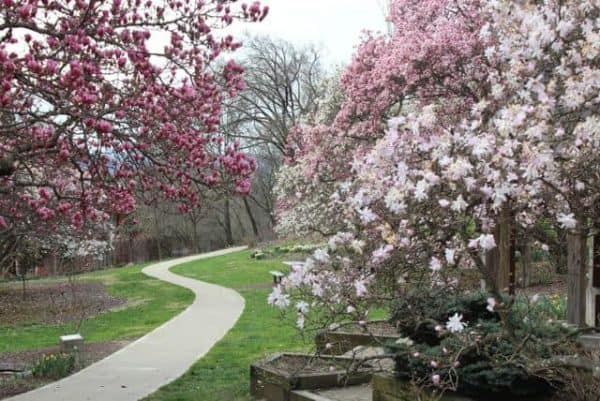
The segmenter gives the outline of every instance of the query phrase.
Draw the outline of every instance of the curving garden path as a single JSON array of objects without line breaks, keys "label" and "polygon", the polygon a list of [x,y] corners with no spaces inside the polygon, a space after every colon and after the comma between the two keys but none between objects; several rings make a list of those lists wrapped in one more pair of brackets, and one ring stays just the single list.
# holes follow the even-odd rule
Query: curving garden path
[{"label": "curving garden path", "polygon": [[68,377],[35,390],[8,399],[8,401],[137,401],[180,376],[198,359],[207,353],[217,341],[223,337],[236,322],[244,309],[244,298],[233,290],[173,274],[168,270],[173,266],[195,260],[240,251],[246,247],[239,247],[176,259],[151,265],[143,269],[144,274],[190,289],[195,293],[195,300],[187,309],[161,326],[122,349],[102,360]]}]

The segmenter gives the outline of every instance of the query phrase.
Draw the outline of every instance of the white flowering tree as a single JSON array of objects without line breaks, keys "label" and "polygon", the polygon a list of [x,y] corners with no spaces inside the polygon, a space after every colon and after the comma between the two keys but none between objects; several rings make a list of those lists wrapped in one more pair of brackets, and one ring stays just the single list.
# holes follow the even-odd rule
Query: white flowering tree
[{"label": "white flowering tree", "polygon": [[[390,36],[367,38],[342,80],[347,97],[333,125],[319,131],[333,134],[311,140],[325,142],[330,149],[354,149],[350,162],[326,156],[318,145],[302,156],[314,176],[326,171],[338,171],[337,210],[346,227],[331,237],[326,248],[315,253],[304,265],[295,266],[269,299],[278,306],[296,305],[299,327],[307,323],[313,310],[322,318],[364,320],[373,306],[431,294],[444,298],[454,290],[462,291],[460,278],[465,270],[477,268],[498,284],[498,265],[509,266],[514,255],[515,232],[535,225],[541,219],[551,219],[571,232],[572,277],[584,277],[585,236],[600,223],[600,18],[600,5],[595,2],[558,1],[532,2],[436,0],[417,2],[398,0],[392,2],[390,18],[395,28]],[[581,324],[583,290],[580,282],[569,296],[570,320]],[[440,329],[459,333],[473,322],[456,311]],[[491,311],[511,309],[512,303],[501,302],[503,285],[496,285],[487,304]],[[500,313],[507,338],[516,338],[514,322]],[[480,340],[471,332],[462,339],[468,343]],[[452,385],[452,376],[441,377]]]}]

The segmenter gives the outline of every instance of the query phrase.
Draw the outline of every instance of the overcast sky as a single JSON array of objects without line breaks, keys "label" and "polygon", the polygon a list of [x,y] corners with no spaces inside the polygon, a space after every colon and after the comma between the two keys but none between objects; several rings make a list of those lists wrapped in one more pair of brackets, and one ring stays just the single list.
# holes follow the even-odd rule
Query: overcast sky
[{"label": "overcast sky", "polygon": [[382,0],[261,0],[261,3],[270,6],[269,16],[262,22],[255,24],[245,24],[235,23],[234,33],[238,34],[247,31],[253,34],[265,34],[287,40],[297,45],[313,43],[322,47],[325,63],[330,65],[339,64],[345,64],[349,62],[363,30],[385,31],[386,27],[383,10],[381,6]]}]

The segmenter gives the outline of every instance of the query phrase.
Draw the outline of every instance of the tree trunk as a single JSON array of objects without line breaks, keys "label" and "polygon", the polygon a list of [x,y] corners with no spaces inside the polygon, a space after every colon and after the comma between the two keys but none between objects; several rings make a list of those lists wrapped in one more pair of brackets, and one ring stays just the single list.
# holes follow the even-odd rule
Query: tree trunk
[{"label": "tree trunk", "polygon": [[508,275],[509,295],[516,295],[516,243],[517,229],[514,214],[512,210],[508,210],[508,214],[507,217],[509,218],[508,225],[508,241],[507,239],[508,244],[507,257],[508,269],[509,277]]},{"label": "tree trunk", "polygon": [[588,323],[600,329],[600,231],[597,231],[593,238],[592,254],[591,287],[589,290],[590,294],[590,306],[589,304],[591,318]]},{"label": "tree trunk", "polygon": [[199,243],[198,226],[198,217],[195,212],[193,212],[190,221],[192,225],[193,249],[194,253],[199,253],[200,251]]},{"label": "tree trunk", "polygon": [[600,288],[600,230],[594,235],[593,244],[593,287]]},{"label": "tree trunk", "polygon": [[244,205],[248,216],[251,223],[252,229],[255,236],[255,238],[260,239],[259,237],[259,233],[256,221],[254,217],[248,201],[246,197],[241,198],[243,199]]},{"label": "tree trunk", "polygon": [[129,232],[128,237],[129,237],[128,242],[128,260],[126,263],[126,264],[131,263],[133,263],[134,256],[133,251],[133,234]]},{"label": "tree trunk", "polygon": [[225,199],[224,210],[224,225],[226,237],[226,242],[228,246],[234,245],[233,244],[233,238],[231,222],[230,209],[230,203],[229,199]]},{"label": "tree trunk", "polygon": [[496,277],[498,269],[499,251],[497,247],[496,248],[486,251],[484,257],[484,264],[485,268],[483,274],[488,285],[486,286],[496,292],[500,291],[501,289],[497,287],[497,282]]},{"label": "tree trunk", "polygon": [[559,235],[556,246],[551,247],[551,256],[555,264],[556,272],[557,274],[564,275],[568,274],[568,262],[567,258],[568,250],[566,245],[567,241],[566,235],[559,232]]},{"label": "tree trunk", "polygon": [[160,239],[161,234],[158,219],[157,207],[155,206],[154,205],[153,211],[154,216],[155,236],[155,244],[156,244],[158,260],[162,260],[161,240]]},{"label": "tree trunk", "polygon": [[522,287],[527,287],[531,285],[531,276],[532,260],[531,245],[529,241],[525,239],[521,252],[521,261],[522,277],[521,275],[522,281]]},{"label": "tree trunk", "polygon": [[485,270],[484,274],[488,282],[494,291],[499,292],[509,292],[514,295],[515,271],[515,263],[514,256],[515,252],[514,229],[514,219],[512,211],[507,204],[501,210],[497,218],[494,234],[494,238],[496,243],[496,247],[486,252],[485,257]]},{"label": "tree trunk", "polygon": [[568,249],[567,260],[568,270],[567,313],[567,322],[577,325],[583,325],[585,322],[586,281],[586,244],[587,234],[585,230],[577,229],[569,233],[567,237]]},{"label": "tree trunk", "polygon": [[159,262],[161,259],[162,261],[161,239],[160,241],[160,238],[157,236],[155,240],[157,250],[158,258]]},{"label": "tree trunk", "polygon": [[26,272],[21,266],[18,260],[16,258],[15,263],[15,273],[20,277],[22,286],[21,291],[22,289],[22,300],[26,300]]},{"label": "tree trunk", "polygon": [[53,252],[52,255],[52,274],[53,276],[57,276],[58,274],[58,256],[56,252]]}]

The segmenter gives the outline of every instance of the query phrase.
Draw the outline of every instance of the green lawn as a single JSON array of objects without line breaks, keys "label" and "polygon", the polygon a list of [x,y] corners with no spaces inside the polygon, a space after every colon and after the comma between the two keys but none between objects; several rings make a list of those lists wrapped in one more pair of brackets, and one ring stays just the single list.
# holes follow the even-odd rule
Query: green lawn
[{"label": "green lawn", "polygon": [[[157,327],[181,311],[193,301],[193,293],[186,289],[151,278],[141,273],[143,266],[138,265],[129,267],[117,268],[77,276],[76,280],[100,280],[107,285],[109,293],[117,297],[126,298],[127,302],[126,306],[116,310],[101,314],[84,321],[79,331],[83,335],[87,342],[94,342],[137,338]],[[18,324],[8,327],[0,327],[0,353],[4,352],[34,349],[56,345],[59,336],[68,333],[72,333],[75,328],[75,322],[60,325],[26,324]],[[48,281],[57,282],[54,278]]]},{"label": "green lawn", "polygon": [[145,400],[180,401],[235,401],[250,400],[249,390],[249,367],[252,362],[269,354],[280,351],[299,350],[309,348],[310,344],[303,341],[297,333],[291,316],[283,321],[278,310],[268,305],[266,301],[270,290],[271,277],[269,270],[281,270],[285,268],[280,259],[253,260],[249,258],[250,250],[237,253],[193,262],[173,268],[176,273],[232,288],[238,291],[246,299],[246,307],[240,319],[229,333],[203,358],[197,362],[181,377],[150,396]]}]

